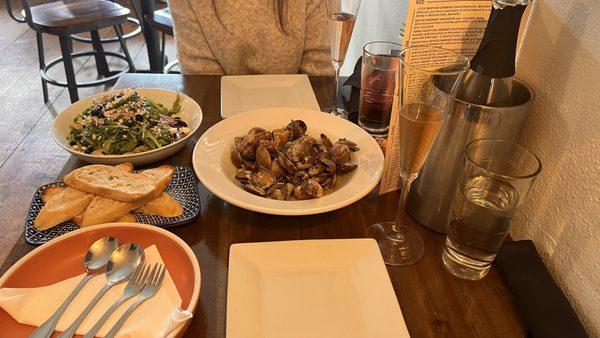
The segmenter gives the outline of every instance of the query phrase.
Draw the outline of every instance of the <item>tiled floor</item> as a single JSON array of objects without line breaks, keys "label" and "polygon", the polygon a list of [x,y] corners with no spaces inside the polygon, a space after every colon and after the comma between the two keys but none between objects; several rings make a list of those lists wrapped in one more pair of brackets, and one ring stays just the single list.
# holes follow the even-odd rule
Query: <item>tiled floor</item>
[{"label": "tiled floor", "polygon": [[[38,186],[54,181],[69,155],[53,142],[50,133],[50,126],[55,115],[70,104],[68,92],[65,88],[49,86],[50,103],[44,104],[42,96],[34,32],[25,24],[15,22],[8,16],[3,0],[0,6],[0,216],[0,263],[2,263],[16,241],[21,239],[24,219],[28,210],[29,198]],[[138,69],[148,69],[148,58],[143,37],[139,35],[127,41],[128,48]],[[75,59],[75,70],[79,81],[93,79],[97,76],[93,57]],[[47,61],[60,56],[60,49],[57,36],[44,35],[44,48]],[[81,98],[109,89],[110,86],[80,89],[79,94]],[[170,37],[167,43],[167,54],[170,59],[175,59],[174,41]],[[91,45],[74,42],[74,51],[91,50]],[[122,61],[109,59],[110,69],[118,69],[126,64]],[[64,78],[63,66],[56,66],[51,73],[55,77]],[[105,50],[120,51],[118,44],[105,44]],[[105,35],[112,32],[100,32]],[[131,26],[125,30],[132,30]],[[13,0],[15,4],[21,3]]]}]

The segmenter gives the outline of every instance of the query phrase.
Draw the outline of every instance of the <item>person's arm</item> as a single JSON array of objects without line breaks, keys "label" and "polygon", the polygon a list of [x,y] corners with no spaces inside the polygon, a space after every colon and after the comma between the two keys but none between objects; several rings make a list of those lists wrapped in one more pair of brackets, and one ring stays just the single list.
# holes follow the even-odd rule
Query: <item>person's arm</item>
[{"label": "person's arm", "polygon": [[196,74],[219,75],[225,74],[223,70],[217,61],[207,42],[199,22],[188,0],[177,0],[173,1],[169,1],[169,8],[171,12],[174,24],[174,31],[181,73],[191,75]]},{"label": "person's arm", "polygon": [[308,0],[306,6],[306,12],[305,35],[304,48],[303,55],[300,67],[300,73],[305,73],[311,75],[332,75],[333,70],[330,58],[329,41],[325,1],[319,0]]}]

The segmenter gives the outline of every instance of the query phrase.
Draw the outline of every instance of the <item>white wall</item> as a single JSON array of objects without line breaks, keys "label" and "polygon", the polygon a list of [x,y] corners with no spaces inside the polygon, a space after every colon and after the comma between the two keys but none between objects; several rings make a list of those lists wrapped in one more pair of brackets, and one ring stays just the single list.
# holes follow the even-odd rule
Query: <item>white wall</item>
[{"label": "white wall", "polygon": [[405,21],[408,3],[406,0],[362,0],[355,27],[344,64],[341,71],[341,75],[350,75],[353,71],[356,61],[362,54],[362,47],[367,43],[373,41],[388,41],[400,43],[400,35],[402,23]]},{"label": "white wall", "polygon": [[538,0],[525,34],[524,43],[519,55],[517,74],[535,86],[538,97],[528,125],[523,142],[542,158],[543,170],[520,214],[513,224],[511,235],[517,239],[529,238],[533,240],[553,275],[568,296],[591,336],[600,338],[600,88],[600,7],[597,0]]}]

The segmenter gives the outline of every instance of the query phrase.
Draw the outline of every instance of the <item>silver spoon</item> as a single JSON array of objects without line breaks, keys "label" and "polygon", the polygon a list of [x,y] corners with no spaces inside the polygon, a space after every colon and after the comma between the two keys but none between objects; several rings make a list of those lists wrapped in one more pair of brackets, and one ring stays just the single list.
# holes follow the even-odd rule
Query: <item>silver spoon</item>
[{"label": "silver spoon", "polygon": [[36,329],[30,336],[30,338],[47,338],[51,336],[59,319],[67,307],[82,288],[89,280],[103,272],[106,264],[108,263],[110,255],[119,247],[119,240],[113,237],[105,237],[94,242],[87,252],[84,259],[84,267],[87,273],[71,293],[50,318]]},{"label": "silver spoon", "polygon": [[91,301],[88,305],[77,318],[58,338],[71,337],[76,333],[78,328],[101,297],[113,286],[129,279],[136,270],[140,264],[144,263],[144,251],[138,244],[130,243],[121,246],[111,254],[109,261],[106,265],[105,274],[107,278],[107,282]]}]

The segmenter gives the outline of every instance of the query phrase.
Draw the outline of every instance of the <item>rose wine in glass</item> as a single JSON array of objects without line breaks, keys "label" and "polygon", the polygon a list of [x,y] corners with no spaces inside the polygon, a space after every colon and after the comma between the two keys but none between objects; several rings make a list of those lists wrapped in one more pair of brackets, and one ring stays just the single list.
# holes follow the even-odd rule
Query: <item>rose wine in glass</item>
[{"label": "rose wine in glass", "polygon": [[367,231],[367,236],[377,239],[385,263],[389,265],[406,266],[414,264],[420,260],[424,252],[424,245],[420,236],[405,224],[409,217],[404,209],[411,184],[417,177],[453,105],[457,85],[465,71],[469,68],[469,62],[467,58],[449,50],[432,47],[410,47],[400,52],[399,85],[399,101],[397,133],[395,139],[398,143],[391,146],[389,151],[398,151],[398,169],[402,182],[398,213],[394,222],[382,222],[372,225]]},{"label": "rose wine in glass", "polygon": [[347,117],[347,112],[343,109],[338,107],[339,72],[344,62],[354,27],[358,11],[360,4],[360,0],[327,0],[328,27],[330,39],[330,48],[332,63],[334,70],[334,87],[332,105],[326,111],[337,116],[343,117]]},{"label": "rose wine in glass", "polygon": [[422,103],[410,103],[402,108],[399,114],[399,139],[400,165],[402,173],[410,179],[412,176],[416,177],[423,165],[440,130],[444,120],[445,116],[440,108]]},{"label": "rose wine in glass", "polygon": [[354,15],[346,12],[336,12],[329,15],[328,19],[328,23],[330,38],[330,49],[332,61],[333,63],[337,63],[341,66],[344,61],[352,34],[356,19]]}]

